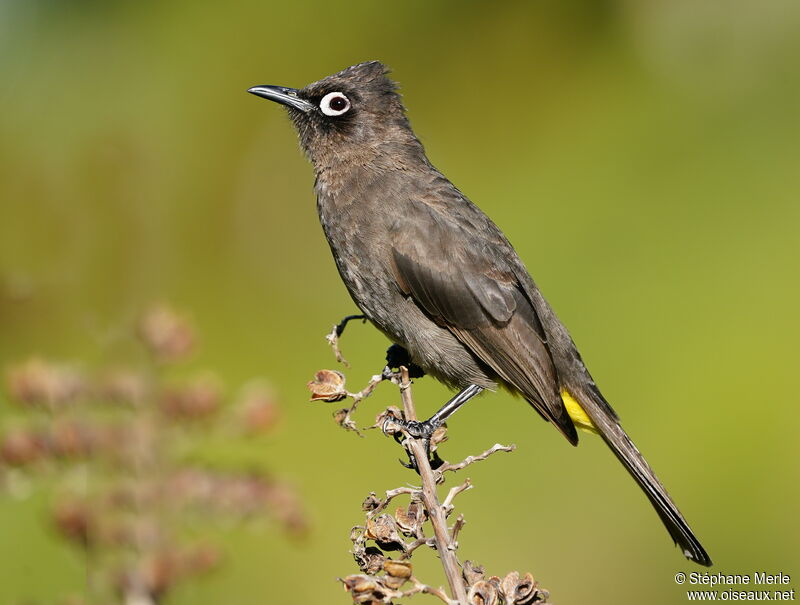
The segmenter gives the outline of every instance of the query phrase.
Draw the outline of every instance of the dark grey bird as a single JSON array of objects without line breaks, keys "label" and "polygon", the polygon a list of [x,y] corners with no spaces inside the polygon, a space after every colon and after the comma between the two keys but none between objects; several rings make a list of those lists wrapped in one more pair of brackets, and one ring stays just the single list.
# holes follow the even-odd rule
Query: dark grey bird
[{"label": "dark grey bird", "polygon": [[278,86],[256,86],[248,92],[285,105],[299,134],[300,145],[313,164],[319,217],[342,279],[361,312],[393,342],[404,348],[413,364],[460,392],[428,421],[406,427],[422,437],[429,434],[467,400],[483,390],[504,386],[525,398],[539,414],[561,432],[572,445],[578,445],[577,427],[599,434],[643,490],[686,557],[702,565],[711,565],[710,559],[659,480],[620,425],[617,415],[598,389],[569,334],[535,284],[513,247],[495,224],[431,164],[411,128],[395,84],[388,77],[385,65],[372,61],[347,68],[299,90]]}]

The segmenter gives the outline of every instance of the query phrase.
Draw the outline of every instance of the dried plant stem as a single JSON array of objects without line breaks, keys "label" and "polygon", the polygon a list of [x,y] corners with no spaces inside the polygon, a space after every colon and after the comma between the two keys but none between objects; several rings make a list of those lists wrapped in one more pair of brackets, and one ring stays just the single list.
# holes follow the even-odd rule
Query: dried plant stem
[{"label": "dried plant stem", "polygon": [[453,501],[456,496],[464,491],[472,488],[471,480],[468,477],[461,485],[451,488],[447,496],[441,506],[447,516],[453,509]]},{"label": "dried plant stem", "polygon": [[344,366],[349,368],[350,366],[349,362],[344,358],[339,347],[338,343],[339,337],[338,326],[334,325],[330,333],[325,337],[327,341],[331,347],[334,353],[336,360],[344,365]]},{"label": "dried plant stem", "polygon": [[405,592],[403,596],[410,596],[418,592],[434,595],[449,605],[453,603],[444,592],[440,589],[422,584],[415,578],[413,578],[415,585],[413,590]]},{"label": "dried plant stem", "polygon": [[[408,444],[418,468],[422,484],[422,498],[434,531],[436,546],[452,594],[457,602],[462,605],[466,605],[467,601],[466,587],[462,578],[460,567],[451,543],[451,539],[444,510],[438,499],[436,488],[436,478],[428,460],[428,453],[422,440],[407,437]],[[416,412],[411,393],[411,385],[407,368],[401,366],[400,370],[401,378],[401,396],[406,420],[417,420]]]},{"label": "dried plant stem", "polygon": [[439,482],[442,482],[442,476],[445,472],[450,471],[454,472],[462,469],[476,462],[485,460],[494,453],[501,452],[510,452],[516,449],[516,445],[505,446],[497,443],[482,453],[474,456],[470,455],[462,461],[455,464],[445,463],[435,471]]},{"label": "dried plant stem", "polygon": [[407,545],[404,551],[401,556],[401,559],[406,559],[410,558],[414,551],[421,546],[426,545],[435,548],[436,546],[436,542],[434,538],[423,538],[425,537],[417,539],[413,542]]},{"label": "dried plant stem", "polygon": [[369,513],[369,517],[375,517],[385,509],[393,499],[401,495],[407,495],[412,496],[418,493],[419,490],[411,487],[402,487],[386,491],[385,498],[378,503]]}]

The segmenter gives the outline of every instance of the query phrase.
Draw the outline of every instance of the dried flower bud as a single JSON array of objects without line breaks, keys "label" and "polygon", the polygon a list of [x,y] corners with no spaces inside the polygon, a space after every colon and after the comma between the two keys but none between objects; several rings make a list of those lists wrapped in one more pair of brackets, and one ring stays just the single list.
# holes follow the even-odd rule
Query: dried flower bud
[{"label": "dried flower bud", "polygon": [[403,544],[402,540],[397,530],[397,526],[395,521],[390,515],[384,514],[368,520],[365,533],[365,537],[375,541],[380,546],[386,550],[393,550],[399,545]]},{"label": "dried flower bud", "polygon": [[370,512],[376,509],[380,504],[380,498],[379,500],[374,492],[370,492],[369,496],[363,501],[362,506],[362,510],[366,512]]},{"label": "dried flower bud", "polygon": [[387,435],[393,435],[401,432],[400,426],[392,420],[404,419],[404,414],[397,406],[390,406],[376,416],[376,421],[373,426],[380,428]]},{"label": "dried flower bud", "polygon": [[263,385],[257,384],[247,388],[238,405],[242,425],[248,434],[262,434],[269,433],[276,425],[280,416],[280,410],[270,390]]},{"label": "dried flower bud", "polygon": [[343,583],[345,589],[351,593],[354,603],[379,603],[384,602],[385,591],[376,578],[365,575],[357,574],[338,579]]},{"label": "dried flower bud", "polygon": [[102,544],[114,547],[124,547],[126,548],[134,546],[136,542],[136,528],[129,523],[123,522],[111,522],[106,518],[98,519],[97,527],[92,527],[92,539]]},{"label": "dried flower bud", "polygon": [[68,499],[62,499],[56,503],[52,512],[52,517],[56,527],[65,538],[85,546],[89,544],[93,537],[93,528],[94,522],[89,503]]},{"label": "dried flower bud", "polygon": [[54,455],[67,458],[84,458],[89,456],[95,448],[95,441],[92,430],[88,425],[72,420],[63,420],[55,423],[52,427],[50,433],[50,446]]},{"label": "dried flower bud", "polygon": [[220,551],[215,547],[208,544],[199,544],[189,549],[182,554],[182,566],[186,572],[196,575],[205,573],[213,569],[219,565],[222,557]]},{"label": "dried flower bud", "polygon": [[471,605],[498,605],[499,601],[499,592],[496,586],[491,582],[483,580],[479,580],[471,586],[468,593],[467,602]]},{"label": "dried flower bud", "polygon": [[216,412],[221,403],[221,394],[218,381],[210,377],[205,377],[180,387],[172,387],[165,391],[161,398],[160,407],[165,414],[174,419],[181,419],[193,420],[206,418]]},{"label": "dried flower bud", "polygon": [[361,571],[370,575],[375,574],[384,569],[384,563],[386,559],[382,552],[377,547],[357,547],[354,551],[354,557]]},{"label": "dried flower bud", "polygon": [[54,409],[73,402],[81,394],[85,387],[82,377],[72,368],[64,365],[58,365],[38,359],[32,359],[26,362],[10,368],[7,373],[7,385],[10,398],[19,403],[36,407],[43,407]]},{"label": "dried flower bud", "polygon": [[387,574],[395,577],[407,579],[412,576],[412,565],[410,561],[404,561],[388,559],[384,563],[383,569]]},{"label": "dried flower bud", "polygon": [[311,393],[311,401],[324,401],[333,402],[338,401],[346,397],[347,393],[344,387],[345,383],[345,376],[340,372],[333,370],[320,370],[315,375],[314,380],[310,381],[307,386]]},{"label": "dried flower bud", "polygon": [[282,524],[284,529],[295,536],[301,536],[308,531],[308,522],[304,509],[296,491],[290,485],[279,482],[271,482],[264,493],[264,500],[268,507],[271,514]]},{"label": "dried flower bud", "polygon": [[0,458],[11,466],[24,466],[36,462],[46,454],[45,440],[43,436],[29,429],[13,429],[4,436],[0,445]]},{"label": "dried flower bud", "polygon": [[407,535],[417,536],[426,518],[426,511],[419,497],[413,497],[407,508],[398,507],[395,514],[395,519],[400,530]]},{"label": "dried flower bud", "polygon": [[350,540],[356,545],[362,544],[365,540],[364,533],[366,528],[362,526],[355,526],[351,528],[350,536]]},{"label": "dried flower bud", "polygon": [[538,584],[528,572],[522,579],[517,571],[509,573],[502,581],[501,586],[501,591],[504,597],[504,603],[511,605],[530,605],[534,603],[541,603],[547,600],[547,593],[538,589]]},{"label": "dried flower bud", "polygon": [[195,346],[195,334],[187,319],[165,305],[159,305],[153,307],[144,313],[140,319],[138,326],[138,333],[147,348],[156,359],[165,362],[177,361],[189,355]]},{"label": "dried flower bud", "polygon": [[175,583],[181,574],[180,555],[172,550],[165,550],[146,557],[141,562],[139,568],[139,577],[148,594],[159,597],[165,594]]},{"label": "dried flower bud", "polygon": [[477,582],[483,580],[485,577],[485,570],[483,566],[469,560],[465,560],[463,564],[463,576],[468,586],[471,586]]},{"label": "dried flower bud", "polygon": [[435,450],[436,447],[448,439],[447,432],[447,428],[445,424],[436,428],[431,436],[431,440],[430,441],[432,450]]},{"label": "dried flower bud", "polygon": [[337,424],[346,430],[351,430],[363,438],[363,435],[356,424],[353,420],[350,415],[353,411],[353,407],[336,410],[333,415],[334,420]]},{"label": "dried flower bud", "polygon": [[140,406],[146,401],[149,393],[149,385],[143,376],[134,372],[122,369],[107,372],[100,380],[98,387],[98,395],[105,400],[123,405]]}]

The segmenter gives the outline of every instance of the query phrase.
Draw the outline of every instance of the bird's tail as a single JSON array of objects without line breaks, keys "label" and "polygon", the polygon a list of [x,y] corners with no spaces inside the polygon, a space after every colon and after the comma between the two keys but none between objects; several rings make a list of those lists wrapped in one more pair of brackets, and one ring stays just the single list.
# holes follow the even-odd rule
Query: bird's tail
[{"label": "bird's tail", "polygon": [[602,406],[595,400],[602,397],[598,394],[593,393],[581,399],[585,410],[597,428],[601,436],[645,493],[675,542],[680,547],[687,558],[701,565],[710,566],[713,562],[693,533],[688,524],[649,465],[614,417],[607,410],[611,409],[604,400]]}]

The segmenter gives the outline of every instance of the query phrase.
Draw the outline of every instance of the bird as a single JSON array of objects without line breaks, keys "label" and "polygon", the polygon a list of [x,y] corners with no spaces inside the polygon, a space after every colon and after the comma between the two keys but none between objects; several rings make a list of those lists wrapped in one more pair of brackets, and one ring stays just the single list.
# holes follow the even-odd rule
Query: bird
[{"label": "bird", "polygon": [[647,462],[621,426],[618,415],[602,395],[567,330],[543,296],[513,246],[495,223],[433,166],[410,125],[398,88],[383,63],[373,60],[355,65],[299,89],[272,85],[253,86],[248,92],[285,106],[298,134],[299,144],[313,166],[318,215],[342,281],[364,316],[407,354],[411,362],[458,393],[426,422],[406,423],[415,436],[428,436],[461,406],[480,392],[501,387],[521,396],[574,446],[579,443],[578,429],[599,435],[642,489],[683,554],[700,565],[711,566],[711,559]]}]

